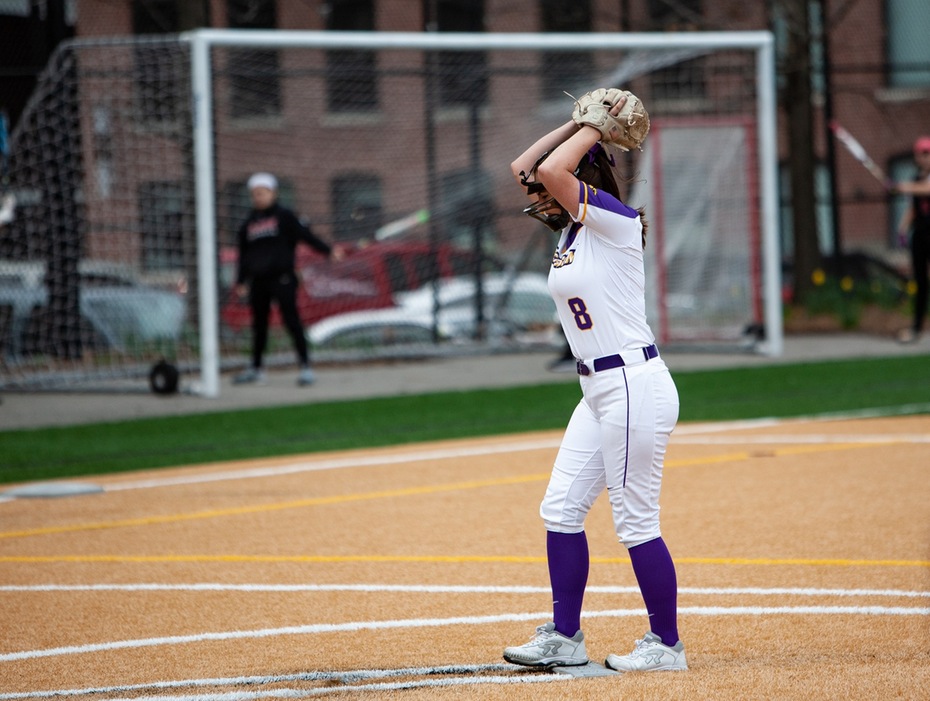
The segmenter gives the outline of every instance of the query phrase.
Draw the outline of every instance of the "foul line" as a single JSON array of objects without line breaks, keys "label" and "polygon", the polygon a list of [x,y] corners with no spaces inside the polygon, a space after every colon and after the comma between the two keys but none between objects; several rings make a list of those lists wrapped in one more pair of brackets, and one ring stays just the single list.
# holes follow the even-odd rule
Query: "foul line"
[{"label": "foul line", "polygon": [[[198,634],[124,640],[104,643],[60,647],[0,654],[0,662],[6,662],[126,649],[245,639],[265,638],[287,635],[308,635],[369,630],[407,630],[411,629],[545,620],[551,617],[551,612],[528,613],[434,619],[405,619],[381,621],[360,621],[337,624],[317,624],[239,631],[211,632]],[[930,608],[866,606],[796,606],[792,607],[687,607],[679,609],[679,616],[711,616],[834,615],[901,616],[930,616]],[[618,609],[582,613],[583,618],[602,618],[639,617],[646,615],[645,609]]]},{"label": "foul line", "polygon": [[[0,592],[38,592],[135,591],[238,592],[279,592],[283,593],[308,592],[414,593],[447,594],[549,594],[552,590],[548,587],[529,585],[502,586],[492,585],[405,585],[383,584],[237,584],[215,583],[138,583],[134,584],[74,584],[0,585]],[[858,589],[727,587],[678,587],[679,594],[720,596],[741,595],[768,596],[896,597],[911,598],[930,598],[930,591],[883,589]],[[639,587],[591,585],[586,588],[586,594],[641,594]]]},{"label": "foul line", "polygon": [[388,466],[413,462],[454,459],[466,457],[530,451],[557,448],[560,440],[540,440],[483,446],[464,446],[451,449],[419,450],[392,455],[356,456],[345,458],[295,463],[271,467],[228,471],[199,475],[181,476],[105,485],[104,490],[108,492],[193,484],[232,480],[274,477],[305,472],[345,469],[360,467]]},{"label": "foul line", "polygon": [[[560,436],[552,439],[540,438],[528,441],[480,446],[471,445],[447,449],[418,450],[392,455],[355,456],[344,458],[294,463],[269,467],[213,472],[206,474],[165,477],[154,479],[111,483],[103,486],[104,492],[109,492],[166,487],[245,479],[265,478],[307,472],[391,465],[434,460],[455,459],[465,457],[557,449],[562,441]],[[696,424],[683,424],[676,427],[672,440],[694,435],[726,432],[849,418],[878,417],[889,415],[885,410],[876,409],[848,414],[830,414],[809,417],[782,419],[768,418]],[[911,439],[915,442],[925,442],[930,439],[924,435],[897,438],[901,440]],[[888,443],[888,436],[880,436],[873,442]],[[853,437],[852,443],[862,442],[862,437]],[[821,437],[824,443],[830,437]]]},{"label": "foul line", "polygon": [[497,479],[422,486],[375,492],[337,495],[276,503],[255,505],[190,513],[181,513],[122,520],[40,528],[17,531],[0,532],[0,539],[127,527],[144,526],[268,512],[369,500],[410,496],[416,496],[497,486],[515,485],[548,479],[549,474],[534,474]]},{"label": "foul line", "polygon": [[[507,684],[574,680],[570,675],[519,668],[512,665],[486,664],[482,665],[457,665],[379,670],[364,670],[341,672],[310,672],[293,674],[180,680],[117,686],[54,690],[39,692],[20,692],[0,694],[2,700],[107,694],[187,688],[229,686],[255,686],[299,681],[340,683],[342,687],[330,686],[314,690],[298,689],[272,690],[268,692],[248,692],[242,691],[182,696],[133,697],[134,701],[144,698],[171,699],[222,699],[257,698],[273,696],[279,691],[285,691],[288,697],[328,694],[339,691],[397,690],[433,686],[456,686],[466,684],[490,683]],[[436,680],[416,680],[389,683],[363,684],[358,683],[407,676],[444,677]],[[459,675],[478,675],[493,672],[497,676],[465,677]]]},{"label": "foul line", "polygon": [[[5,539],[86,531],[155,525],[217,518],[379,499],[424,495],[481,488],[521,484],[549,480],[549,472],[496,479],[424,486],[375,492],[337,495],[292,501],[189,513],[181,513],[105,522],[97,522],[0,532],[0,539]],[[666,461],[666,468],[678,468],[747,460],[759,457],[748,451],[737,452],[698,458]],[[528,443],[519,448],[515,445],[481,449],[476,452],[466,451],[436,451],[392,457],[391,462],[408,462],[413,459],[439,459],[439,455],[459,457],[483,453],[526,450]],[[769,457],[790,456],[807,453],[836,451],[868,447],[868,443],[857,442],[845,443],[798,446],[773,450]],[[383,464],[384,460],[371,458],[372,462],[334,461],[344,467],[353,464]],[[311,466],[303,465],[305,469],[334,469],[332,461]],[[274,474],[271,467],[261,473]],[[178,482],[168,480],[172,485]],[[533,444],[534,450],[540,447]],[[300,466],[289,466],[294,469]]]},{"label": "foul line", "polygon": [[883,446],[891,444],[917,444],[930,443],[930,435],[924,434],[845,435],[793,434],[785,435],[769,434],[735,436],[703,435],[685,436],[676,441],[681,444],[698,445],[778,444],[818,444],[823,445],[838,444],[879,445]]},{"label": "foul line", "polygon": [[[545,563],[545,556],[422,555],[297,555],[285,556],[263,555],[218,555],[193,554],[189,555],[50,555],[46,556],[18,555],[0,556],[0,563],[29,563],[33,564],[66,563],[315,563],[489,563],[528,564]],[[770,558],[676,557],[674,562],[682,564],[717,565],[778,566],[871,567],[930,567],[930,561],[885,559],[877,560],[832,558],[828,559]],[[591,557],[591,564],[614,564],[629,563],[629,557],[608,558]]]}]

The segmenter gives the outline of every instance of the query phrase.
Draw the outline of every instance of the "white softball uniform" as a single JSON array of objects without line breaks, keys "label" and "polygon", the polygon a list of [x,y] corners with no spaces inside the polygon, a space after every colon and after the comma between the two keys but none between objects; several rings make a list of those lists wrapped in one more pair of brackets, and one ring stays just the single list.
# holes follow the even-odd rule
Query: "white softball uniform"
[{"label": "white softball uniform", "polygon": [[659,496],[666,446],[679,414],[678,392],[664,361],[658,356],[645,311],[645,279],[642,244],[642,226],[638,212],[606,193],[580,182],[580,203],[572,225],[563,230],[548,275],[550,291],[557,307],[564,334],[579,364],[582,398],[573,413],[563,437],[540,513],[548,530],[565,533],[582,532],[585,519],[597,496],[607,488],[618,538],[628,548],[660,537]]}]

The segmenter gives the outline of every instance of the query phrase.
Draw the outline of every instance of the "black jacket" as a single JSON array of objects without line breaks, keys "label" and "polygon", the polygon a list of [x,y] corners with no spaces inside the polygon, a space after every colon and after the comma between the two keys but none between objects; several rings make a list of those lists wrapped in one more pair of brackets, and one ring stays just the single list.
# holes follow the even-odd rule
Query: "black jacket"
[{"label": "black jacket", "polygon": [[[912,199],[913,211],[913,220],[912,225],[914,234],[922,236],[930,235],[930,195],[914,195]],[[922,182],[926,180],[926,177],[916,177],[915,182]]]},{"label": "black jacket", "polygon": [[303,241],[319,252],[330,256],[331,246],[313,234],[308,226],[301,222],[292,211],[276,203],[266,210],[253,210],[238,231],[238,248],[239,254],[237,283],[242,284],[256,277],[273,276],[294,271],[296,246],[299,241]]}]

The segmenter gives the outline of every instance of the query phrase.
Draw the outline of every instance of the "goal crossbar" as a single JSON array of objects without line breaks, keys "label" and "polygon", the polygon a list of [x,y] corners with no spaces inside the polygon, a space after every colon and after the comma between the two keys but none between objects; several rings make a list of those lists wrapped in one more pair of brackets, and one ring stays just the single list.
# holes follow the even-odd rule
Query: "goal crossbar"
[{"label": "goal crossbar", "polygon": [[[198,253],[201,338],[201,378],[197,391],[204,396],[217,397],[220,391],[219,329],[215,266],[216,242],[213,143],[213,113],[210,53],[213,47],[298,47],[314,49],[475,50],[515,50],[578,51],[579,35],[566,33],[538,34],[496,33],[492,34],[380,32],[245,30],[199,29],[181,35],[191,45],[192,93],[194,112],[194,159]],[[775,65],[773,35],[766,31],[744,32],[630,33],[593,33],[584,35],[584,48],[609,50],[654,49],[669,47],[712,50],[739,49],[754,51],[756,55],[757,115],[756,137],[759,143],[758,174],[761,217],[763,310],[766,338],[757,347],[760,352],[777,356],[783,352],[783,331],[780,298],[780,267],[778,254]]]}]

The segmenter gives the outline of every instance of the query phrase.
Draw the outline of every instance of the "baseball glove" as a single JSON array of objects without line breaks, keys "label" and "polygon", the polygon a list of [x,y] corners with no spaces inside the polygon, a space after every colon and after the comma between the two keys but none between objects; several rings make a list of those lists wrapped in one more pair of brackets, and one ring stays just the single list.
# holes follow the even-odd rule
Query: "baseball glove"
[{"label": "baseball glove", "polygon": [[[624,150],[640,148],[650,128],[649,116],[639,99],[629,91],[602,88],[587,93],[576,100],[572,116],[574,122],[580,126],[589,125],[598,129],[602,135],[601,142],[612,144]],[[611,114],[610,110],[623,96],[627,96],[627,101],[616,116]]]}]

